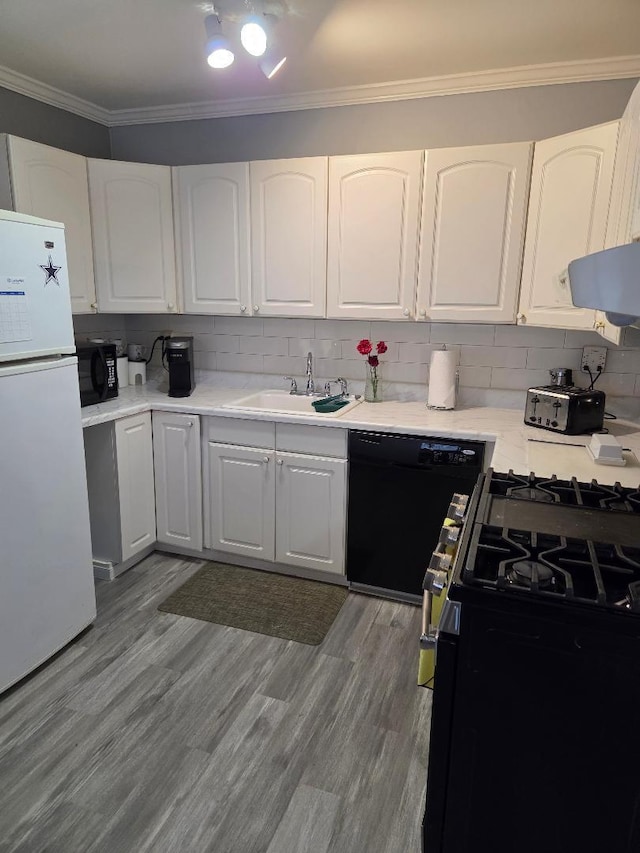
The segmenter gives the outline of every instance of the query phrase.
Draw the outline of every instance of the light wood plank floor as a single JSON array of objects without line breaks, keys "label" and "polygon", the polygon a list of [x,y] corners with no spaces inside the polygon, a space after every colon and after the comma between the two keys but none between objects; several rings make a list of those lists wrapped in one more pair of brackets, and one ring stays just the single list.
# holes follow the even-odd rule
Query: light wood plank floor
[{"label": "light wood plank floor", "polygon": [[98,583],[98,622],[55,659],[0,700],[0,852],[5,853],[266,853],[419,853],[431,707],[431,692],[416,687],[419,610],[411,607],[351,593],[323,644],[313,647],[159,612],[156,606],[203,563],[156,553],[112,583]]}]

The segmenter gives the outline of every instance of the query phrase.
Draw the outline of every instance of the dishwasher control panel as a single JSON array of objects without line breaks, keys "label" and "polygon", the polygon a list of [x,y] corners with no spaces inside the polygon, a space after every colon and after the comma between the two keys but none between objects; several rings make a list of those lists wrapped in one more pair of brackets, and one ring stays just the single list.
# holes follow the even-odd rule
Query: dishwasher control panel
[{"label": "dishwasher control panel", "polygon": [[444,442],[440,440],[423,440],[420,445],[418,457],[419,464],[434,465],[482,465],[482,447],[475,447],[470,443]]}]

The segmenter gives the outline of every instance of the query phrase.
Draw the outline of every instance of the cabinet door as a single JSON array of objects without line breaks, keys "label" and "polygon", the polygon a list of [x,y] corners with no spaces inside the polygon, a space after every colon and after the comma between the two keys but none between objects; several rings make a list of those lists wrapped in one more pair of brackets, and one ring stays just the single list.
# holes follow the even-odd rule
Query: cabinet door
[{"label": "cabinet door", "polygon": [[423,151],[410,151],[380,154],[331,157],[329,161],[329,219],[327,275],[327,316],[339,318],[392,319],[413,318],[415,305],[417,246]]},{"label": "cabinet door", "polygon": [[65,223],[65,236],[72,312],[77,313],[94,313],[96,306],[93,253],[90,220],[89,195],[86,157],[15,137],[9,137],[8,142],[14,207],[16,211]]},{"label": "cabinet door", "polygon": [[541,141],[535,147],[523,267],[519,320],[530,325],[590,329],[596,324],[594,310],[573,307],[566,270],[570,261],[605,248],[605,242],[619,123],[615,122]]},{"label": "cabinet door", "polygon": [[157,541],[200,551],[203,545],[202,524],[202,487],[200,441],[200,421],[198,416],[178,414],[156,411],[152,417],[156,508]]},{"label": "cabinet door", "polygon": [[265,315],[323,317],[325,313],[327,209],[327,157],[315,157],[287,160],[251,162],[250,166],[251,198],[251,265],[253,312]]},{"label": "cabinet door", "polygon": [[531,143],[508,144],[435,150],[426,152],[423,195],[417,309],[418,318],[434,321],[513,323],[516,319],[532,150]]},{"label": "cabinet door", "polygon": [[208,442],[208,548],[274,561],[275,516],[275,494],[274,451]]},{"label": "cabinet door", "polygon": [[344,574],[345,570],[346,490],[347,461],[297,454],[277,452],[276,457],[277,480],[276,497],[276,562]]},{"label": "cabinet door", "polygon": [[116,447],[122,542],[122,560],[125,561],[156,541],[156,523],[154,481],[151,418],[150,412],[117,420],[115,425]]},{"label": "cabinet door", "polygon": [[98,305],[101,312],[133,313],[140,312],[176,312],[176,290],[171,178],[170,167],[102,160],[88,160],[90,195]]},{"label": "cabinet door", "polygon": [[184,311],[188,313],[209,314],[250,314],[249,273],[249,168],[248,163],[230,163],[179,167],[173,169],[174,189],[174,206],[177,246],[182,285]]}]

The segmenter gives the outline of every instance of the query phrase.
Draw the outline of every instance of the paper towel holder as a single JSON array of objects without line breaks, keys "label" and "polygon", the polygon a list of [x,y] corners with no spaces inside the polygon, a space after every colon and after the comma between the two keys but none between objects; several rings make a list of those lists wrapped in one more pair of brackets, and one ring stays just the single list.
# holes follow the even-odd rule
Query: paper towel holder
[{"label": "paper towel holder", "polygon": [[[456,408],[455,407],[458,395],[460,374],[459,371],[459,366],[456,367],[453,377],[454,381],[453,398],[452,405],[439,405],[429,404],[428,400],[425,408],[435,411],[450,411]],[[447,351],[447,345],[443,343],[440,352]],[[430,377],[430,386],[431,384],[431,375]]]}]

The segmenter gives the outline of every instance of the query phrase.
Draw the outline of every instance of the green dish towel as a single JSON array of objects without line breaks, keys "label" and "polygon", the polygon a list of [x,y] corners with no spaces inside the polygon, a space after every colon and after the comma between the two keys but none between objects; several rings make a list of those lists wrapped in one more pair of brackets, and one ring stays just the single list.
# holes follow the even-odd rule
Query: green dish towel
[{"label": "green dish towel", "polygon": [[348,404],[348,400],[341,398],[339,394],[335,396],[328,397],[312,402],[313,407],[317,413],[332,413],[337,411]]}]

